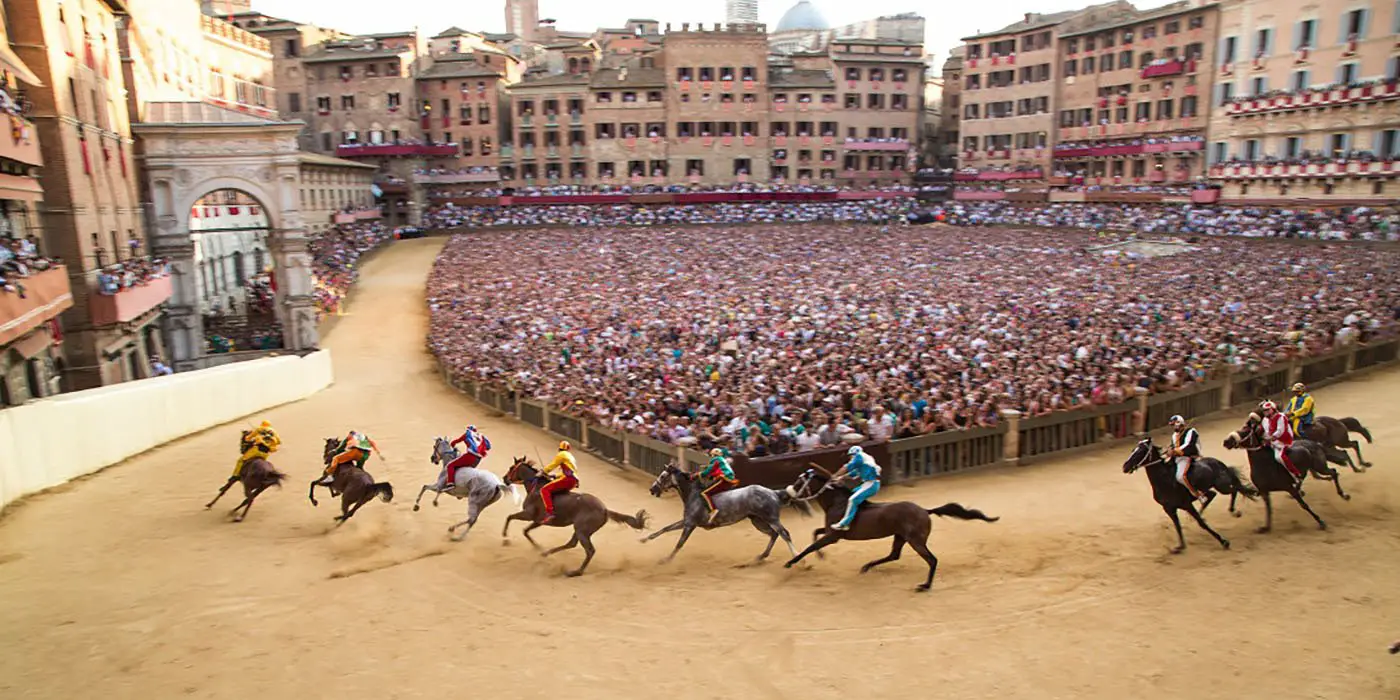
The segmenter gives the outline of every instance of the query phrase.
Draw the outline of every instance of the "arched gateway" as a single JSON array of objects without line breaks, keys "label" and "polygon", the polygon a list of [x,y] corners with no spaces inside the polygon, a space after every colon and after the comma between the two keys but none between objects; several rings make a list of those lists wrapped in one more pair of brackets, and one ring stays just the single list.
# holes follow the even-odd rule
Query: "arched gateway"
[{"label": "arched gateway", "polygon": [[190,209],[207,193],[219,190],[241,190],[264,206],[268,222],[267,242],[276,283],[275,312],[283,330],[285,348],[292,351],[316,349],[319,341],[312,293],[311,264],[299,202],[299,163],[297,137],[304,123],[272,120],[199,102],[148,103],[146,118],[132,128],[141,138],[153,233],[150,241],[154,254],[166,258],[170,263],[174,290],[163,317],[167,349],[177,369],[192,369],[207,366],[199,281],[189,223]]}]

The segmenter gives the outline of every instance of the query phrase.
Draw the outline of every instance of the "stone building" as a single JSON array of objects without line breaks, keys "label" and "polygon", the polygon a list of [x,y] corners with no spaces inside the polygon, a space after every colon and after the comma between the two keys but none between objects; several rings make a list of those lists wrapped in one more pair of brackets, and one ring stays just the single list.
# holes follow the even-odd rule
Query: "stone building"
[{"label": "stone building", "polygon": [[584,145],[590,142],[591,110],[589,87],[590,75],[582,73],[528,76],[510,88],[511,106],[507,126],[513,137],[500,150],[500,173],[503,184],[514,186],[547,184],[551,182],[581,184],[603,181],[596,170],[588,172],[579,169],[586,167],[587,157],[584,151],[565,150],[563,146],[570,139],[582,139]]},{"label": "stone building", "polygon": [[1387,205],[1400,196],[1400,87],[1400,42],[1400,6],[1393,2],[1358,3],[1326,0],[1322,2],[1225,0],[1219,4],[1219,50],[1209,68],[1216,82],[1210,126],[1210,178],[1223,186],[1223,196],[1230,201],[1261,203],[1280,202],[1318,202]]}]

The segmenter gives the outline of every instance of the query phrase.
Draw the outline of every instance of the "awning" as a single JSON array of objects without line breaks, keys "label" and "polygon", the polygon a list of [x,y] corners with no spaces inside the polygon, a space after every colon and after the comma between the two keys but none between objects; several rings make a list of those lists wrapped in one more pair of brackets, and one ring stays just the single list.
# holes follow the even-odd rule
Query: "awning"
[{"label": "awning", "polygon": [[41,186],[35,178],[4,174],[0,174],[0,199],[17,200],[34,203],[44,199],[44,194]]},{"label": "awning", "polygon": [[46,323],[27,335],[11,343],[8,348],[15,351],[25,359],[30,359],[39,355],[52,344],[53,339]]},{"label": "awning", "polygon": [[42,80],[12,51],[7,42],[0,41],[0,63],[16,75],[16,79],[33,86],[43,86]]}]

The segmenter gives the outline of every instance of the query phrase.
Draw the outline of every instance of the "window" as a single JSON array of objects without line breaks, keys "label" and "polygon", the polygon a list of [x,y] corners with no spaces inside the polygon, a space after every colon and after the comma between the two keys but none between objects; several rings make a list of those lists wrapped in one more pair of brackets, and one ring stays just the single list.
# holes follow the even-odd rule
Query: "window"
[{"label": "window", "polygon": [[1078,48],[1079,44],[1077,39],[1068,39],[1066,50],[1070,55],[1078,53]]},{"label": "window", "polygon": [[1390,129],[1382,131],[1378,134],[1376,151],[1377,156],[1388,159],[1400,157],[1400,130],[1394,129]]},{"label": "window", "polygon": [[1295,25],[1295,34],[1294,49],[1309,48],[1316,46],[1316,37],[1317,21],[1312,19],[1299,22]]},{"label": "window", "polygon": [[1251,96],[1258,97],[1268,92],[1267,79],[1266,77],[1256,77],[1251,79]]},{"label": "window", "polygon": [[1235,63],[1237,59],[1237,37],[1231,36],[1222,39],[1221,54],[1221,61],[1222,65]]},{"label": "window", "polygon": [[1133,65],[1133,55],[1132,51],[1124,51],[1119,54],[1119,63],[1118,67],[1120,70],[1125,69],[1131,69]]},{"label": "window", "polygon": [[1345,63],[1338,66],[1337,71],[1337,82],[1346,85],[1354,84],[1358,78],[1358,63]]},{"label": "window", "polygon": [[1173,118],[1174,100],[1170,99],[1158,100],[1157,113],[1157,119],[1162,120],[1169,120]]},{"label": "window", "polygon": [[1301,91],[1306,89],[1310,84],[1309,70],[1295,70],[1292,77],[1291,88],[1294,91]]},{"label": "window", "polygon": [[1253,55],[1256,57],[1263,57],[1271,54],[1272,46],[1272,29],[1264,28],[1256,31],[1253,49]]},{"label": "window", "polygon": [[1226,82],[1219,85],[1220,100],[1219,104],[1223,106],[1231,102],[1235,96],[1234,84]]},{"label": "window", "polygon": [[291,113],[298,113],[302,111],[301,104],[301,97],[299,93],[293,92],[288,92],[288,111]]},{"label": "window", "polygon": [[1368,10],[1364,9],[1350,10],[1343,15],[1343,19],[1339,43],[1345,43],[1349,41],[1362,39],[1366,36],[1368,21]]},{"label": "window", "polygon": [[322,113],[329,113],[331,109],[331,98],[328,96],[319,96],[317,99],[317,110]]},{"label": "window", "polygon": [[328,132],[324,132],[320,134],[321,148],[322,151],[330,151],[332,147],[332,134]]},{"label": "window", "polygon": [[1197,117],[1198,113],[1198,100],[1196,96],[1192,95],[1181,98],[1180,117],[1185,118]]},{"label": "window", "polygon": [[1301,138],[1295,136],[1285,138],[1284,155],[1287,158],[1297,158],[1301,153]]},{"label": "window", "polygon": [[1086,75],[1095,73],[1095,57],[1090,56],[1083,59],[1081,63],[1081,72]]},{"label": "window", "polygon": [[1152,104],[1149,102],[1138,102],[1135,107],[1135,120],[1141,122],[1151,120],[1151,112]]},{"label": "window", "polygon": [[1225,142],[1217,142],[1212,145],[1210,157],[1211,163],[1220,163],[1227,160],[1228,152],[1228,144]]},{"label": "window", "polygon": [[867,96],[867,108],[872,109],[884,109],[884,95],[880,93],[872,93]]},{"label": "window", "polygon": [[1330,151],[1331,156],[1335,158],[1339,158],[1345,155],[1350,149],[1350,134],[1342,133],[1331,134],[1329,139]]},{"label": "window", "polygon": [[345,110],[353,110],[355,106],[354,94],[341,95],[341,108]]},{"label": "window", "polygon": [[1168,22],[1165,24],[1164,33],[1166,35],[1172,35],[1180,33],[1180,20],[1173,20]]},{"label": "window", "polygon": [[1260,141],[1257,139],[1249,139],[1244,142],[1244,161],[1253,161],[1258,160],[1260,153]]},{"label": "window", "polygon": [[294,38],[286,39],[284,45],[284,57],[299,57],[299,40]]},{"label": "window", "polygon": [[1155,60],[1155,54],[1151,51],[1147,51],[1140,54],[1139,61],[1139,68],[1141,69],[1145,68]]},{"label": "window", "polygon": [[1065,61],[1063,70],[1066,77],[1073,77],[1078,75],[1078,61],[1071,59]]}]

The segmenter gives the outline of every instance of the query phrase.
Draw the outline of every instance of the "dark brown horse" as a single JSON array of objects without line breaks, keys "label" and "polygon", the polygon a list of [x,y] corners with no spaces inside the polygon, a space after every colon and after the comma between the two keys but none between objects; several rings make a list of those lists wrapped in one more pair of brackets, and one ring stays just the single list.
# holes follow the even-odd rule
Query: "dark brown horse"
[{"label": "dark brown horse", "polygon": [[527,494],[520,511],[507,516],[503,529],[503,538],[508,544],[508,531],[511,520],[523,520],[531,523],[522,531],[526,539],[546,557],[567,549],[582,545],[586,555],[578,569],[565,573],[570,577],[582,575],[596,552],[590,537],[609,521],[623,523],[636,530],[645,529],[648,516],[646,510],[639,510],[636,515],[630,516],[609,510],[600,499],[589,494],[568,491],[554,496],[555,516],[547,525],[553,527],[573,527],[574,533],[570,540],[563,545],[545,551],[530,535],[530,531],[544,524],[545,508],[538,490],[551,480],[524,456],[515,459],[503,479],[506,484],[524,484]]},{"label": "dark brown horse", "polygon": [[832,481],[832,473],[813,464],[788,489],[789,495],[798,500],[817,500],[825,512],[825,527],[816,530],[816,541],[784,565],[789,568],[807,556],[841,540],[876,540],[893,537],[892,551],[888,556],[867,563],[860,568],[862,575],[876,566],[898,560],[906,543],[928,563],[928,575],[925,582],[915,588],[919,591],[927,591],[931,587],[937,567],[937,559],[928,548],[927,541],[931,531],[930,514],[967,520],[995,522],[1000,518],[987,516],[978,510],[968,509],[954,502],[930,510],[908,501],[888,503],[868,501],[862,504],[849,529],[842,532],[831,527],[843,518],[851,490]]},{"label": "dark brown horse", "polygon": [[[1299,437],[1314,441],[1324,446],[1338,449],[1346,459],[1346,464],[1359,473],[1362,467],[1373,466],[1370,462],[1365,461],[1362,455],[1359,442],[1351,439],[1350,434],[1354,432],[1362,435],[1368,444],[1372,444],[1372,438],[1368,430],[1354,417],[1347,417],[1339,419],[1326,416],[1318,416],[1312,425],[1300,429]],[[1352,461],[1344,450],[1351,449],[1356,452],[1356,463]]]},{"label": "dark brown horse", "polygon": [[245,494],[245,500],[230,511],[234,522],[243,521],[255,498],[272,485],[280,488],[286,475],[276,470],[272,464],[263,458],[255,458],[246,462],[240,472],[238,479],[229,479],[205,508],[209,510],[236,481],[242,484]]},{"label": "dark brown horse", "polygon": [[[1261,493],[1266,507],[1266,523],[1258,529],[1259,534],[1270,532],[1272,525],[1272,513],[1271,492],[1287,492],[1316,521],[1320,529],[1326,529],[1326,524],[1305,502],[1302,486],[1274,456],[1272,449],[1264,443],[1261,418],[1256,414],[1251,414],[1240,429],[1228,435],[1224,442],[1226,449],[1246,449],[1251,469],[1250,479]],[[1311,440],[1297,439],[1287,450],[1286,454],[1295,467],[1302,472],[1304,480],[1310,473],[1319,480],[1332,481],[1338,494],[1346,501],[1351,497],[1343,491],[1337,471],[1328,466],[1327,449]]]},{"label": "dark brown horse", "polygon": [[[342,502],[342,514],[335,518],[338,526],[350,518],[365,504],[377,496],[385,502],[390,502],[394,496],[391,484],[387,482],[376,482],[363,468],[349,464],[345,464],[337,468],[332,483],[327,485],[333,495],[340,494]],[[335,438],[327,438],[322,460],[328,464],[338,448],[340,441]],[[319,505],[314,496],[314,489],[321,482],[317,481],[312,482],[309,492],[309,497],[314,507]]]},{"label": "dark brown horse", "polygon": [[1164,456],[1160,447],[1154,444],[1150,436],[1139,441],[1134,451],[1121,467],[1126,475],[1142,469],[1146,472],[1155,500],[1163,509],[1172,522],[1178,538],[1178,545],[1170,551],[1176,555],[1185,550],[1186,546],[1177,510],[1184,510],[1225,549],[1229,549],[1231,543],[1207,524],[1202,514],[1219,493],[1230,495],[1229,510],[1235,517],[1241,517],[1236,505],[1239,494],[1254,500],[1260,493],[1242,478],[1237,470],[1215,459],[1207,457],[1197,458],[1185,476],[1197,490],[1206,494],[1206,500],[1197,511],[1195,497],[1177,480],[1174,460]]}]

